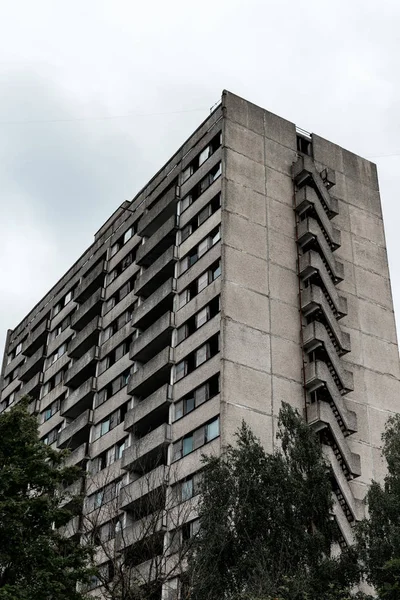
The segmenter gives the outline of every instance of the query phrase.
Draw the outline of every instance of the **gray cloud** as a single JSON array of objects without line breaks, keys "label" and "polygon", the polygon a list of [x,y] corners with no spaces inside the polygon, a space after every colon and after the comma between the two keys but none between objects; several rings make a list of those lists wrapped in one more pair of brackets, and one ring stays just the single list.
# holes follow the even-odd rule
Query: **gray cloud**
[{"label": "gray cloud", "polygon": [[[201,121],[224,87],[366,157],[400,152],[398,111],[400,85],[396,77],[400,67],[399,38],[400,5],[394,0],[387,0],[382,8],[370,0],[328,2],[324,0],[266,2],[262,0],[205,0],[198,6],[180,0],[133,3],[126,0],[73,0],[63,5],[46,0],[19,0],[4,6],[0,28],[0,170],[1,273],[0,288],[0,344],[3,348],[5,329],[14,326],[91,242],[96,231],[122,201],[133,197]],[[397,226],[400,213],[397,197],[400,176],[399,157],[378,159],[395,305],[400,312],[400,271],[396,259],[399,249]],[[132,116],[108,119],[103,117],[128,114]]]}]

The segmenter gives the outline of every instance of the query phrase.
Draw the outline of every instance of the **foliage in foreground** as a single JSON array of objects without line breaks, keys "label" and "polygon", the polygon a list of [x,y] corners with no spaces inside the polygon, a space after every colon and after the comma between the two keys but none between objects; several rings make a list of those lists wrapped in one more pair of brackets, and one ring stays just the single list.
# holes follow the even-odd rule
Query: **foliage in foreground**
[{"label": "foliage in foreground", "polygon": [[352,586],[359,581],[359,570],[354,549],[343,552],[338,558],[331,557],[331,544],[337,541],[338,531],[332,515],[332,491],[329,473],[318,439],[294,409],[285,403],[280,411],[278,436],[282,447],[269,455],[244,423],[237,435],[237,445],[229,447],[223,457],[206,458],[200,512],[201,529],[189,565],[189,577],[192,588],[191,600],[266,600],[270,598],[288,600],[305,600],[319,598],[326,600],[343,600],[351,595]]},{"label": "foliage in foreground", "polygon": [[371,486],[366,498],[368,506],[369,518],[364,520],[358,525],[357,532],[358,547],[368,581],[378,590],[380,600],[398,600],[400,596],[400,415],[396,415],[388,420],[383,437],[383,455],[386,460],[388,472],[382,485],[374,481]]},{"label": "foliage in foreground", "polygon": [[72,516],[79,513],[79,507],[76,502],[66,508],[59,507],[62,499],[61,489],[75,481],[80,473],[79,468],[63,466],[64,454],[56,451],[45,445],[38,437],[37,418],[28,412],[29,399],[24,399],[10,411],[0,414],[0,600],[82,600],[83,596],[76,589],[76,582],[88,580],[87,562],[91,551],[71,538],[63,538],[57,529],[66,525]]}]

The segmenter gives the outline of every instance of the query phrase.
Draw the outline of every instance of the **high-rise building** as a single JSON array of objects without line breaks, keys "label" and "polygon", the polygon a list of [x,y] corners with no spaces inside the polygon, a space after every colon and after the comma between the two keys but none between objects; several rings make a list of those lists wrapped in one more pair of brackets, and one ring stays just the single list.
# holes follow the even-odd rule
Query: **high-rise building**
[{"label": "high-rise building", "polygon": [[[1,381],[1,408],[5,410],[27,393],[39,418],[41,436],[46,443],[71,450],[68,462],[86,466],[89,478],[74,487],[86,486],[85,515],[97,515],[101,536],[129,555],[130,565],[147,578],[154,565],[166,572],[165,561],[151,561],[152,555],[172,554],[179,541],[196,531],[195,500],[202,453],[221,453],[244,419],[269,451],[274,447],[278,412],[283,400],[297,408],[318,432],[331,465],[336,517],[344,545],[352,543],[352,526],[363,514],[362,500],[372,478],[381,478],[384,468],[380,454],[380,437],[387,417],[400,408],[399,360],[376,165],[226,91],[220,104],[131,202],[124,202],[97,232],[93,244],[15,329],[8,332]],[[142,540],[151,533],[142,527],[160,506],[163,511],[150,535],[158,542],[150,548]],[[79,535],[83,518],[72,521],[65,534]],[[172,573],[167,575],[171,599],[180,582]],[[99,559],[106,572],[110,557],[103,551]],[[169,502],[174,505],[175,521],[165,509]],[[185,514],[175,506],[192,507]]]}]

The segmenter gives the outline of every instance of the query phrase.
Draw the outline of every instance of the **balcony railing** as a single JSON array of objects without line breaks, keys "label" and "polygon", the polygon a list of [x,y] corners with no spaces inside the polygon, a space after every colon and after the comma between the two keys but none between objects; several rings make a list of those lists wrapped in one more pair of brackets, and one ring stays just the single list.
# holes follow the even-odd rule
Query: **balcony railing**
[{"label": "balcony railing", "polygon": [[171,346],[171,333],[174,327],[174,313],[170,312],[167,312],[142,333],[142,334],[133,341],[130,351],[130,356],[131,360],[135,360],[141,362],[146,362],[148,361],[163,348],[167,345]]},{"label": "balcony railing", "polygon": [[82,384],[87,379],[95,374],[95,367],[99,357],[99,347],[95,346],[74,363],[72,365],[68,370],[63,383],[69,387],[76,388]]},{"label": "balcony railing", "polygon": [[22,353],[27,356],[30,356],[41,346],[45,344],[49,330],[51,320],[47,319],[36,329],[30,333],[27,339],[23,344]]},{"label": "balcony railing", "polygon": [[88,441],[90,428],[93,422],[93,411],[88,409],[63,429],[61,431],[59,435],[57,444],[58,448],[69,448],[73,450]]},{"label": "balcony railing", "polygon": [[105,297],[105,293],[103,288],[99,288],[89,299],[80,306],[72,316],[71,325],[72,328],[79,331],[86,325],[96,316],[100,315],[102,303]]},{"label": "balcony railing", "polygon": [[120,507],[125,510],[132,506],[141,498],[168,484],[168,468],[164,465],[159,465],[153,470],[141,477],[131,482],[122,488],[119,497],[120,503]]},{"label": "balcony railing", "polygon": [[85,410],[92,407],[93,398],[96,391],[96,379],[93,377],[86,381],[79,387],[72,392],[68,397],[63,400],[61,411],[62,416],[69,418],[75,418]]},{"label": "balcony railing", "polygon": [[140,296],[147,297],[160,287],[165,281],[174,276],[175,264],[178,260],[177,249],[175,246],[171,246],[168,250],[161,255],[138,279],[135,286],[135,294]]},{"label": "balcony railing", "polygon": [[166,413],[172,401],[172,390],[170,384],[165,384],[149,396],[137,404],[126,414],[124,422],[124,428],[128,431],[136,425],[149,421],[154,421],[160,413]]},{"label": "balcony railing", "polygon": [[176,234],[178,227],[178,218],[173,214],[158,230],[139,247],[136,257],[136,263],[142,266],[146,266],[147,267],[158,259],[169,247],[175,243]]},{"label": "balcony railing", "polygon": [[79,358],[93,346],[98,344],[99,333],[101,329],[101,316],[97,316],[81,330],[77,334],[71,341],[68,348],[68,355],[74,358]]},{"label": "balcony railing", "polygon": [[19,379],[25,382],[30,380],[36,373],[43,370],[44,363],[46,357],[45,346],[42,346],[32,355],[26,360],[25,364],[21,366],[19,377]]},{"label": "balcony railing", "polygon": [[68,455],[65,460],[65,466],[83,466],[83,464],[89,460],[89,456],[87,450],[88,446],[86,442],[85,442],[79,446]]},{"label": "balcony railing", "polygon": [[121,467],[126,470],[132,470],[143,469],[143,465],[147,464],[150,454],[155,462],[161,461],[161,456],[172,440],[171,433],[171,426],[167,424],[163,424],[149,433],[141,439],[133,441],[130,447],[123,451],[122,462]]},{"label": "balcony railing", "polygon": [[165,347],[160,353],[155,356],[148,362],[137,370],[130,379],[128,386],[128,394],[141,397],[145,397],[151,394],[165,383],[169,383],[171,366],[174,364],[173,355],[173,349],[169,347]]},{"label": "balcony railing", "polygon": [[106,264],[107,265],[106,261],[103,261],[92,270],[87,277],[83,278],[76,291],[74,296],[74,300],[81,303],[87,300],[99,287],[103,287],[105,275],[107,270]]},{"label": "balcony railing", "polygon": [[40,388],[43,382],[43,372],[38,372],[32,379],[23,385],[21,390],[16,394],[16,401],[17,401],[26,395],[32,396],[33,399],[39,396]]},{"label": "balcony railing", "polygon": [[145,329],[164,314],[166,312],[172,310],[173,304],[173,299],[176,292],[176,279],[171,278],[163,284],[150,296],[143,301],[134,312],[132,319],[132,326],[141,329]]},{"label": "balcony railing", "polygon": [[159,199],[153,207],[145,213],[139,222],[138,231],[139,235],[148,237],[154,234],[155,231],[160,228],[167,219],[176,213],[176,205],[179,199],[179,187],[173,187],[165,193],[163,197]]}]

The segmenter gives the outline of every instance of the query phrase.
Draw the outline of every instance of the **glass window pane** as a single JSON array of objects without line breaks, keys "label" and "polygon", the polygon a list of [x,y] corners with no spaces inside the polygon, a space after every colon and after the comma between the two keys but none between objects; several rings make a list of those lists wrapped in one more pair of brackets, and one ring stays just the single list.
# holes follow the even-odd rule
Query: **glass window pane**
[{"label": "glass window pane", "polygon": [[72,299],[73,295],[73,294],[72,290],[66,294],[64,302],[64,305],[68,304]]},{"label": "glass window pane", "polygon": [[206,221],[210,214],[211,210],[211,205],[207,205],[198,215],[198,226],[199,226],[205,221]]},{"label": "glass window pane", "polygon": [[200,166],[209,158],[210,154],[210,147],[208,146],[200,153],[199,158],[199,166]]},{"label": "glass window pane", "polygon": [[209,353],[209,348],[208,344],[205,344],[196,351],[195,356],[195,363],[196,367],[197,367],[203,363],[208,359]]},{"label": "glass window pane", "polygon": [[212,272],[212,279],[214,280],[220,276],[221,274],[221,266],[219,263],[218,265]]},{"label": "glass window pane", "polygon": [[208,274],[207,272],[203,274],[198,278],[198,292],[199,292],[205,288],[208,284]]},{"label": "glass window pane", "polygon": [[196,407],[200,405],[206,401],[209,397],[209,388],[208,384],[205,384],[197,389],[194,393],[195,399],[195,403]]},{"label": "glass window pane", "polygon": [[188,270],[189,266],[189,257],[187,256],[180,261],[180,267],[179,271],[181,275],[186,271]]},{"label": "glass window pane", "polygon": [[184,501],[190,499],[193,495],[193,479],[190,479],[186,481],[185,480],[182,484],[181,491],[181,500]]},{"label": "glass window pane", "polygon": [[199,243],[198,250],[198,256],[201,257],[208,249],[210,245],[210,239],[209,237]]},{"label": "glass window pane", "polygon": [[184,377],[186,374],[186,369],[187,365],[186,361],[182,361],[176,365],[175,370],[175,381],[177,381]]},{"label": "glass window pane", "polygon": [[178,307],[181,308],[188,302],[188,292],[189,291],[185,290],[180,294],[179,293]]},{"label": "glass window pane", "polygon": [[190,224],[184,227],[181,232],[181,243],[184,241],[190,236],[192,232],[192,228]]},{"label": "glass window pane", "polygon": [[210,441],[215,438],[218,437],[219,433],[219,419],[216,419],[216,420],[210,423],[206,426],[206,441]]},{"label": "glass window pane", "polygon": [[181,183],[183,183],[189,179],[189,178],[193,173],[193,168],[190,164],[182,173],[181,179]]},{"label": "glass window pane", "polygon": [[187,336],[187,325],[185,324],[177,329],[177,339],[176,343],[177,345],[183,341]]},{"label": "glass window pane", "polygon": [[112,257],[118,252],[119,248],[119,244],[117,243],[112,246],[111,245],[110,254],[110,258]]},{"label": "glass window pane", "polygon": [[183,415],[183,402],[182,400],[180,401],[175,403],[174,408],[174,420],[176,420],[182,417]]},{"label": "glass window pane", "polygon": [[204,445],[205,441],[205,429],[203,425],[202,427],[196,430],[193,434],[193,448],[196,449]]},{"label": "glass window pane", "polygon": [[133,233],[133,229],[131,226],[125,233],[123,238],[123,242],[124,244],[132,237]]},{"label": "glass window pane", "polygon": [[194,397],[190,397],[190,398],[185,399],[185,403],[184,410],[185,414],[186,414],[190,412],[195,409],[195,404]]},{"label": "glass window pane", "polygon": [[202,327],[201,326],[205,323],[206,323],[209,317],[209,307],[205,307],[198,313],[197,314],[195,318],[196,320],[196,328]]},{"label": "glass window pane", "polygon": [[218,229],[216,233],[213,235],[212,240],[212,245],[216,244],[220,239],[220,229]]},{"label": "glass window pane", "polygon": [[182,453],[184,457],[186,455],[193,451],[193,437],[192,435],[183,439],[183,448]]},{"label": "glass window pane", "polygon": [[110,421],[108,418],[107,420],[101,423],[101,431],[100,435],[104,435],[106,433],[110,430]]},{"label": "glass window pane", "polygon": [[177,460],[181,458],[182,456],[182,441],[180,440],[174,444],[173,447],[173,460]]}]

